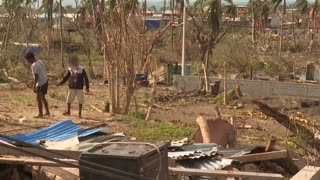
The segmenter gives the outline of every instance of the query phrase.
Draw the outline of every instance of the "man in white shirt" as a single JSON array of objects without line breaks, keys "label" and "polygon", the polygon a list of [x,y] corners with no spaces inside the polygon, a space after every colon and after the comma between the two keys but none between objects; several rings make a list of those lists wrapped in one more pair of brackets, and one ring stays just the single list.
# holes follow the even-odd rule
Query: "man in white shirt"
[{"label": "man in white shirt", "polygon": [[[48,107],[48,103],[45,97],[47,93],[48,87],[48,81],[47,72],[44,64],[41,60],[37,60],[32,52],[29,52],[25,54],[25,58],[30,65],[31,63],[31,68],[34,79],[33,90],[35,94],[36,92],[36,97],[38,105],[38,109],[39,111],[38,115],[34,116],[34,118],[41,118],[44,116],[50,116],[49,108]],[[47,113],[43,114],[43,104]]]}]

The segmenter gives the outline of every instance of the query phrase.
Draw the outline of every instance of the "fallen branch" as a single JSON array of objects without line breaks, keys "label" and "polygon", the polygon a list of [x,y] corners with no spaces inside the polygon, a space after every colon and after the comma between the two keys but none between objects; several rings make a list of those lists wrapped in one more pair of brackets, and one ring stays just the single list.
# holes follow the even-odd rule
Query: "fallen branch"
[{"label": "fallen branch", "polygon": [[162,106],[158,104],[154,103],[153,106],[160,109],[165,110],[170,110],[170,108],[166,106]]},{"label": "fallen branch", "polygon": [[103,111],[94,106],[95,105],[90,104],[90,107],[98,112],[102,113]]},{"label": "fallen branch", "polygon": [[272,117],[273,118],[278,122],[287,128],[291,131],[296,135],[301,135],[308,144],[313,145],[314,143],[314,146],[319,153],[320,151],[320,141],[315,140],[314,138],[314,134],[309,130],[295,121],[291,121],[289,117],[272,108],[265,104],[258,101],[253,100],[252,102],[257,105],[259,106],[259,110],[268,116]]}]

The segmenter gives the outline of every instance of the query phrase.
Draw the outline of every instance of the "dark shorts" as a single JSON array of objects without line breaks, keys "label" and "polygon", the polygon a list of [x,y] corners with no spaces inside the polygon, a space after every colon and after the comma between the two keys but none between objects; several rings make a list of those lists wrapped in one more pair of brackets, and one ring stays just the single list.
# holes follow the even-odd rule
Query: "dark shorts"
[{"label": "dark shorts", "polygon": [[37,87],[37,93],[46,94],[47,94],[48,88],[48,83],[47,81],[44,85],[40,86]]}]

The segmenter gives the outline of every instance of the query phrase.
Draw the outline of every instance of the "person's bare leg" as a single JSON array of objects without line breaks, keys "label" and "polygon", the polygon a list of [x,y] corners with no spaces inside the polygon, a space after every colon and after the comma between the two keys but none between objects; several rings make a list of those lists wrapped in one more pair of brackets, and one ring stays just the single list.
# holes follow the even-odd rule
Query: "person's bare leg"
[{"label": "person's bare leg", "polygon": [[43,112],[42,97],[42,93],[37,93],[36,96],[38,106],[38,110],[39,112],[38,116],[43,116]]},{"label": "person's bare leg", "polygon": [[71,103],[67,103],[67,111],[62,115],[70,115],[71,105]]},{"label": "person's bare leg", "polygon": [[49,108],[48,103],[46,99],[45,95],[43,95],[41,101],[42,99],[43,104],[45,108],[46,112],[44,115],[50,116]]},{"label": "person's bare leg", "polygon": [[82,116],[82,104],[79,104],[79,115],[78,113],[80,119]]}]

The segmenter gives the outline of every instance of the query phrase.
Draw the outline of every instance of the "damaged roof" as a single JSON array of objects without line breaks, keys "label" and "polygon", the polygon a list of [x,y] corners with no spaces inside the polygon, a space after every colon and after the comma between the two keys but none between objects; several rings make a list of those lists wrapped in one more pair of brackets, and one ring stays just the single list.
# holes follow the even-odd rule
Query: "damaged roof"
[{"label": "damaged roof", "polygon": [[[12,138],[29,143],[34,144],[38,144],[36,140],[57,141],[62,141],[75,137],[84,137],[102,131],[107,130],[107,128],[93,128],[85,129],[75,124],[70,120],[64,120],[66,121],[61,121],[48,127],[29,133],[23,134],[19,134],[11,136]],[[4,140],[5,141],[9,142],[7,141],[9,140]]]},{"label": "damaged roof", "polygon": [[[168,157],[175,160],[176,167],[179,168],[208,169],[206,170],[219,170],[231,165],[238,161],[231,159],[227,159],[224,157],[240,156],[251,153],[256,147],[242,148],[223,148],[215,144],[183,144],[184,142],[174,143],[174,146],[171,146],[171,150],[174,152],[168,152]],[[177,145],[180,144],[180,146]]]}]

